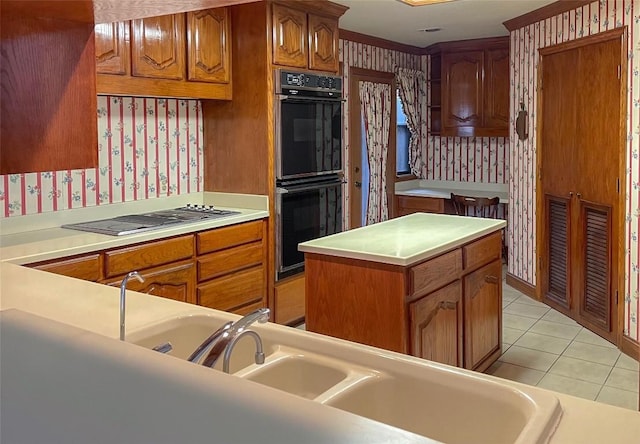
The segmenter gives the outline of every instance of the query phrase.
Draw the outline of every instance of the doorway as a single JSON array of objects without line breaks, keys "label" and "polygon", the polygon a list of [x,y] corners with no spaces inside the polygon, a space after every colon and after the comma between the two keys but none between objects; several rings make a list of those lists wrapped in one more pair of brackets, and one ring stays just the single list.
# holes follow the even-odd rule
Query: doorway
[{"label": "doorway", "polygon": [[387,163],[386,174],[388,210],[390,215],[393,214],[395,171],[396,147],[396,104],[395,100],[396,88],[395,75],[391,73],[351,67],[349,84],[350,88],[349,101],[349,158],[349,212],[350,229],[357,228],[364,225],[363,221],[366,210],[368,187],[369,169],[366,154],[366,142],[365,142],[359,90],[361,81],[390,85],[393,96],[391,111],[391,124],[389,130],[389,146],[387,154]]},{"label": "doorway", "polygon": [[538,91],[539,110],[538,121],[537,242],[539,269],[537,287],[539,299],[608,340],[619,345],[622,337],[622,304],[617,304],[624,291],[624,202],[626,107],[626,27],[541,49],[538,71]]}]

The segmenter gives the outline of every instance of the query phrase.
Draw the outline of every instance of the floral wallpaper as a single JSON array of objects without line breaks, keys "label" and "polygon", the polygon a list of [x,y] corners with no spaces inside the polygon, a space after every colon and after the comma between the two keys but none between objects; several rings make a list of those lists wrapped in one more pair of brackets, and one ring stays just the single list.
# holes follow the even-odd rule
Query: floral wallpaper
[{"label": "floral wallpaper", "polygon": [[98,169],[88,169],[0,175],[0,217],[10,217],[130,201],[155,198],[201,191],[203,179],[203,130],[201,106],[198,100],[142,98],[99,96],[97,113],[98,125]]},{"label": "floral wallpaper", "polygon": [[640,326],[638,319],[640,308],[639,294],[640,288],[640,249],[638,245],[638,233],[640,229],[640,162],[638,154],[640,146],[640,48],[637,41],[640,30],[640,2],[632,0],[599,0],[562,14],[546,19],[511,32],[511,118],[513,122],[521,100],[529,112],[529,139],[520,142],[512,129],[511,139],[514,143],[509,155],[509,191],[510,199],[508,223],[508,234],[511,247],[508,272],[533,285],[537,282],[535,265],[536,249],[535,203],[536,197],[535,167],[536,163],[536,109],[537,68],[539,60],[538,49],[624,26],[628,26],[628,78],[629,84],[627,125],[628,145],[626,158],[627,172],[626,183],[627,197],[625,246],[626,252],[624,334],[635,340],[640,339]]}]

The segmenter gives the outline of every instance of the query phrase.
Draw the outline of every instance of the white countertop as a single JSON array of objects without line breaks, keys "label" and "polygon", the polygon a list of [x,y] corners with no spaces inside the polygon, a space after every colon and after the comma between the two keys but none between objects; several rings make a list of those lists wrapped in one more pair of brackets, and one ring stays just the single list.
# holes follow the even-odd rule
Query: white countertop
[{"label": "white countertop", "polygon": [[507,225],[505,220],[425,213],[415,213],[380,223],[343,232],[299,244],[299,250],[305,252],[405,266],[409,266],[460,246],[475,239],[499,230]]},{"label": "white countertop", "polygon": [[[157,355],[150,355],[148,351],[113,340],[110,347],[113,354],[118,347],[140,366],[146,362],[168,378],[176,378],[177,384],[187,381],[195,388],[205,380],[213,383],[204,392],[214,403],[217,398],[235,400],[226,408],[232,408],[239,418],[244,418],[244,408],[249,412],[256,403],[271,406],[268,410],[270,427],[281,427],[280,440],[262,440],[266,443],[296,442],[282,439],[288,429],[306,418],[313,418],[315,432],[320,434],[323,427],[333,436],[332,440],[309,437],[308,442],[370,443],[430,442],[426,439],[408,434],[398,434],[398,430],[346,413],[292,395],[275,394],[274,390],[227,375],[207,375],[207,369]],[[57,275],[8,263],[0,263],[0,310],[14,308],[112,338],[118,338],[119,289]],[[553,393],[560,401],[563,412],[558,427],[549,442],[553,444],[599,444],[604,443],[637,444],[640,433],[640,413],[577,398],[559,393]],[[420,359],[270,323],[256,327],[257,330],[267,329],[291,336],[301,345],[310,341],[314,350],[339,356],[367,355],[370,368],[375,368],[378,360],[393,360],[395,368],[402,368],[404,361],[423,366],[426,372],[430,366],[443,366]],[[230,314],[131,291],[127,301],[127,331],[132,331],[166,319],[184,315],[205,314],[224,321],[238,317]],[[462,369],[450,369],[476,378],[492,380],[520,389],[535,391],[545,390]],[[205,422],[210,439],[230,433],[227,429],[220,435],[215,435],[215,415]],[[146,407],[147,414],[163,403],[157,402]],[[228,429],[237,429],[231,422]],[[168,423],[176,423],[174,418],[170,418]],[[160,409],[160,413],[167,414],[166,409]],[[131,392],[135,393],[136,387],[132,385]],[[102,402],[98,396],[94,402]],[[222,422],[218,427],[226,427]],[[105,418],[106,424],[112,424]]]},{"label": "white countertop", "polygon": [[508,186],[505,184],[492,184],[465,182],[413,180],[415,181],[402,182],[396,183],[395,194],[401,196],[428,197],[433,198],[450,199],[452,193],[460,195],[485,198],[490,198],[499,197],[500,203],[507,204],[509,199],[508,192]]},{"label": "white countertop", "polygon": [[[217,208],[237,211],[241,213],[222,218],[175,225],[165,228],[122,236],[113,236],[60,228],[59,224],[98,219],[125,214],[138,214],[151,208],[155,210],[174,208],[184,201],[184,196],[180,200],[170,199],[160,202],[142,202],[137,205],[123,205],[112,208],[105,214],[105,207],[81,209],[84,211],[51,216],[46,214],[12,218],[16,220],[3,220],[2,233],[0,237],[0,261],[21,264],[26,264],[123,246],[165,238],[269,217],[267,198],[253,200],[259,200],[248,204],[256,208],[241,207],[249,201],[243,198],[219,193],[206,193],[198,196],[200,200],[194,203],[215,204]],[[42,225],[52,218],[58,226]],[[17,223],[22,226],[23,231],[17,231]],[[187,201],[194,202],[194,196]],[[30,225],[37,229],[29,230]],[[13,233],[4,234],[8,231]]]}]

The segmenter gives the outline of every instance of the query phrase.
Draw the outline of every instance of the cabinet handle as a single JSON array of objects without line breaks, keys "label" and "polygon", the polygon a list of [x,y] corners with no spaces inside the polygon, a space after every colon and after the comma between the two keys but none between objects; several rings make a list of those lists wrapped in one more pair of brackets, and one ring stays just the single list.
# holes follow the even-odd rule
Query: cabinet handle
[{"label": "cabinet handle", "polygon": [[580,199],[581,199],[581,193],[576,193],[577,198]]},{"label": "cabinet handle", "polygon": [[569,196],[570,198],[573,197],[573,192],[569,192]]},{"label": "cabinet handle", "polygon": [[492,275],[489,275],[485,277],[485,282],[489,283],[496,284],[498,283],[498,279],[497,277]]}]

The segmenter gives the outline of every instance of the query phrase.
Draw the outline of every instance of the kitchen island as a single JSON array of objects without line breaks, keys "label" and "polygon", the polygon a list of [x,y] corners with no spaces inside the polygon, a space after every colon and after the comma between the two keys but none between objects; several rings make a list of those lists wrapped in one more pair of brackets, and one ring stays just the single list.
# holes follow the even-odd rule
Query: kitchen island
[{"label": "kitchen island", "polygon": [[307,330],[473,370],[483,371],[500,356],[502,331],[501,229],[507,224],[502,220],[423,213],[416,213],[395,219],[303,243],[298,248],[305,253],[306,287],[306,324]]}]

